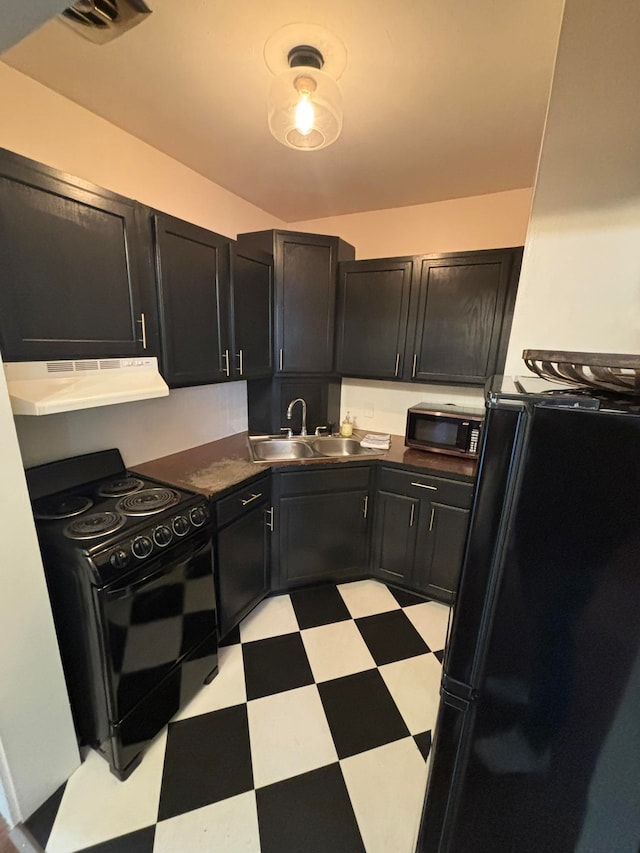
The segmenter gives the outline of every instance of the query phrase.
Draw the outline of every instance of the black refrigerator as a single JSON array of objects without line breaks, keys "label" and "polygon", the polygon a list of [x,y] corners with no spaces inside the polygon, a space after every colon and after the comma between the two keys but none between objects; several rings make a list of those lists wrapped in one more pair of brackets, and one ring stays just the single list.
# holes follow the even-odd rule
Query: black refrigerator
[{"label": "black refrigerator", "polygon": [[640,849],[640,400],[613,398],[575,389],[541,391],[550,384],[538,379],[499,380],[487,388],[487,415],[463,568],[444,660],[440,702],[417,853],[529,853],[577,851],[581,853],[637,853]]}]

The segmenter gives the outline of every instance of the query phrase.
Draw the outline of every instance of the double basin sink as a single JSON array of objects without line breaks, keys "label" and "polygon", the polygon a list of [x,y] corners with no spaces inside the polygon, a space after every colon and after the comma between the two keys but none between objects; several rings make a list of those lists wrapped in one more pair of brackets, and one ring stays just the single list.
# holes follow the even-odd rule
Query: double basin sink
[{"label": "double basin sink", "polygon": [[385,452],[370,448],[362,447],[359,439],[355,437],[349,438],[326,436],[295,436],[290,438],[279,436],[258,435],[249,437],[249,445],[252,461],[257,462],[271,462],[329,458],[380,455]]}]

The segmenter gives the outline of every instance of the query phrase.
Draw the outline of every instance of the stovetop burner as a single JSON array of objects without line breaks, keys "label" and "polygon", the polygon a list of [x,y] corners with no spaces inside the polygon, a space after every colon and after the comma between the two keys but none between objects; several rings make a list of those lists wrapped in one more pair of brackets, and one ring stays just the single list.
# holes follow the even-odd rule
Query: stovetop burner
[{"label": "stovetop burner", "polygon": [[34,503],[33,508],[35,518],[41,520],[55,520],[62,519],[79,515],[94,505],[91,498],[79,495],[67,495],[42,498]]},{"label": "stovetop burner", "polygon": [[108,511],[103,511],[89,514],[78,518],[68,524],[65,528],[63,532],[67,538],[80,540],[91,539],[101,536],[113,533],[125,525],[127,519],[118,512]]},{"label": "stovetop burner", "polygon": [[127,476],[105,482],[100,485],[97,491],[98,495],[104,497],[122,497],[142,489],[144,485],[143,481],[136,477],[131,476]]},{"label": "stovetop burner", "polygon": [[117,503],[115,508],[117,511],[129,516],[141,516],[155,514],[176,503],[180,500],[178,493],[171,489],[158,487],[140,490],[125,497]]}]

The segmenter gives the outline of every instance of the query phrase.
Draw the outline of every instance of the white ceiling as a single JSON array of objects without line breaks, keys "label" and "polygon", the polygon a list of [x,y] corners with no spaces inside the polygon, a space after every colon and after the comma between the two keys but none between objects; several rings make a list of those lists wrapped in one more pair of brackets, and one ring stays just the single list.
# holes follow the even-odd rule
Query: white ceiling
[{"label": "white ceiling", "polygon": [[[389,208],[533,186],[564,0],[306,0],[146,0],[154,11],[145,21],[108,45],[94,45],[57,20],[51,21],[4,54],[2,60],[182,162],[218,184],[287,222],[368,210]],[[334,145],[317,152],[298,152],[282,146],[268,134],[265,99],[272,76],[264,60],[265,43],[278,29],[293,23],[302,38],[308,26],[323,26],[346,46],[347,65],[339,80],[344,100],[344,133]]]}]

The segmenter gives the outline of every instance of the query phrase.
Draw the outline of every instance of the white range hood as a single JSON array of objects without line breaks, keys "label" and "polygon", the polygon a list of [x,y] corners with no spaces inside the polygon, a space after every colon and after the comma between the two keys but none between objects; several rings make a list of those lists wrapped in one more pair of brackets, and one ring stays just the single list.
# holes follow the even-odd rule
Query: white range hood
[{"label": "white range hood", "polygon": [[169,395],[169,389],[159,373],[156,357],[144,357],[46,361],[42,362],[5,362],[4,366],[13,413],[19,415],[45,415],[165,396]]}]

